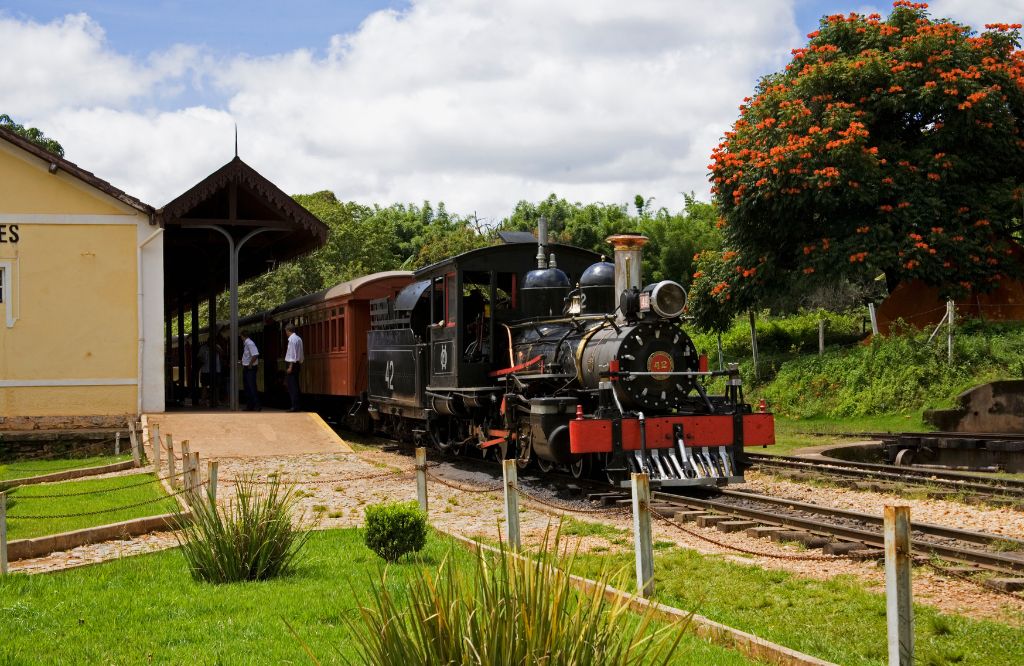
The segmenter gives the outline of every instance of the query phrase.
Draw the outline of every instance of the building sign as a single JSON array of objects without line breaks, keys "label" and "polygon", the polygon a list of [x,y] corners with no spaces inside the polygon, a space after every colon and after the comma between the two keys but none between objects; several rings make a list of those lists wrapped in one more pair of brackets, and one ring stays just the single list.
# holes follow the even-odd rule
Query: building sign
[{"label": "building sign", "polygon": [[19,225],[15,224],[0,224],[0,243],[18,243],[20,238],[19,233]]}]

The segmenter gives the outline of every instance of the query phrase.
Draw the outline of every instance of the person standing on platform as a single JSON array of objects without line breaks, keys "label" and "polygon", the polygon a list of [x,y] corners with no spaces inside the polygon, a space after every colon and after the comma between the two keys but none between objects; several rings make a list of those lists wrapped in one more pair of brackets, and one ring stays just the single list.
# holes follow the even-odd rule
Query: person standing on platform
[{"label": "person standing on platform", "polygon": [[257,389],[257,375],[259,352],[254,342],[246,333],[242,333],[241,337],[243,345],[243,350],[241,362],[243,373],[243,382],[246,398],[246,406],[245,411],[261,411]]},{"label": "person standing on platform", "polygon": [[295,331],[294,325],[290,324],[285,326],[285,331],[288,335],[285,361],[287,365],[286,375],[287,386],[291,403],[290,412],[298,412],[300,395],[299,390],[299,378],[302,365],[304,361],[303,341]]}]

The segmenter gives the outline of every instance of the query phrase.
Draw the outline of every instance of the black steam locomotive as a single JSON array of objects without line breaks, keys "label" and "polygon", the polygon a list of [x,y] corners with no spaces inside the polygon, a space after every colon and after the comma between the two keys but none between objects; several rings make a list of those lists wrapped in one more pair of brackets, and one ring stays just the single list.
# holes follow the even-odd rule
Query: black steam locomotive
[{"label": "black steam locomotive", "polygon": [[[753,411],[745,402],[736,368],[711,372],[682,327],[686,296],[684,289],[672,280],[643,286],[639,274],[644,236],[625,234],[608,239],[615,249],[614,265],[588,250],[547,242],[543,221],[538,241],[530,234],[503,234],[504,244],[475,250],[420,269],[398,296],[371,301],[368,339],[369,381],[365,402],[377,428],[396,438],[414,441],[447,452],[515,457],[522,468],[535,462],[543,472],[561,465],[578,478],[591,470],[604,473],[615,483],[627,482],[630,472],[647,471],[660,486],[719,485],[743,481],[743,447],[775,443],[772,414]],[[704,389],[705,377],[726,375],[726,394],[712,397]]]}]

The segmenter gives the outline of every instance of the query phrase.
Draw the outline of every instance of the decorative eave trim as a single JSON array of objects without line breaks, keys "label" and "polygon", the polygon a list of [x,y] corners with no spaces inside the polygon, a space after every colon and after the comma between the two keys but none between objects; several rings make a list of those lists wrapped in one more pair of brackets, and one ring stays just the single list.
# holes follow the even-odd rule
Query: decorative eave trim
[{"label": "decorative eave trim", "polygon": [[157,211],[157,220],[161,227],[165,227],[167,222],[182,218],[184,214],[193,209],[233,182],[239,184],[255,193],[270,203],[287,219],[299,225],[322,242],[327,242],[328,227],[314,215],[239,158],[235,158]]}]

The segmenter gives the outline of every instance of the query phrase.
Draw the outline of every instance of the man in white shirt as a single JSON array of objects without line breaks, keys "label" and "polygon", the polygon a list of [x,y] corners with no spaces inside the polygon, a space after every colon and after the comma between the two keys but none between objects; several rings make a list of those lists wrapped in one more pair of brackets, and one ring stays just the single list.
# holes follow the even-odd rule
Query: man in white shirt
[{"label": "man in white shirt", "polygon": [[288,335],[285,359],[287,366],[286,377],[288,390],[291,402],[290,412],[299,412],[299,376],[302,364],[304,360],[303,341],[296,333],[293,324],[285,325],[285,331]]},{"label": "man in white shirt", "polygon": [[245,392],[247,405],[244,411],[261,411],[257,389],[257,373],[259,352],[254,342],[246,333],[242,333],[243,350],[241,362],[243,373],[243,384]]}]

